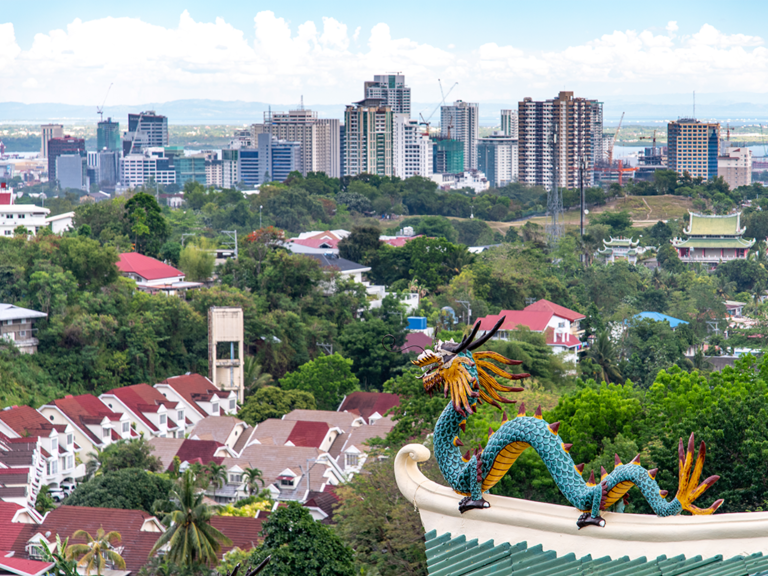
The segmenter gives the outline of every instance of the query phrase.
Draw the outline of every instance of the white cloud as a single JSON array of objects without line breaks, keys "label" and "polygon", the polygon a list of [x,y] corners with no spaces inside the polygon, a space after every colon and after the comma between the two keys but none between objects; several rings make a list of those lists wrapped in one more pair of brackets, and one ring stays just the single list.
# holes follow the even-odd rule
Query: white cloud
[{"label": "white cloud", "polygon": [[768,52],[761,37],[726,33],[706,23],[695,34],[677,37],[678,22],[670,21],[661,35],[649,30],[615,30],[587,42],[555,51],[531,51],[522,46],[486,42],[467,52],[449,44],[449,51],[412,39],[394,36],[388,24],[382,22],[367,30],[356,27],[352,33],[347,23],[328,16],[319,21],[290,22],[271,11],[257,12],[251,29],[242,30],[218,17],[214,22],[197,22],[184,10],[175,27],[165,28],[134,18],[75,19],[65,28],[37,34],[28,50],[19,48],[12,23],[0,24],[0,71],[4,80],[3,99],[30,102],[51,101],[51,94],[66,102],[84,104],[99,101],[109,83],[114,82],[109,102],[130,104],[196,98],[256,100],[283,104],[297,101],[302,94],[308,103],[346,103],[362,96],[362,82],[377,73],[401,71],[412,85],[414,102],[439,100],[438,77],[445,86],[460,82],[451,97],[484,101],[553,95],[564,86],[587,95],[687,92],[693,83],[699,91],[768,91]]}]

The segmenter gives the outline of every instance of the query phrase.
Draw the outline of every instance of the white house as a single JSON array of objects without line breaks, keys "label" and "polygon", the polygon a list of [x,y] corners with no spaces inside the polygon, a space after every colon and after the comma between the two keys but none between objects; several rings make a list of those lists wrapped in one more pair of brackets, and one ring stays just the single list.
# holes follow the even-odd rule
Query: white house
[{"label": "white house", "polygon": [[34,235],[43,228],[47,227],[46,217],[50,213],[50,209],[28,204],[14,204],[13,199],[13,194],[3,196],[7,198],[9,203],[4,204],[0,204],[0,236],[8,237],[13,236],[13,232],[16,227],[21,226],[26,227],[29,234]]},{"label": "white house", "polygon": [[46,222],[50,227],[54,234],[60,234],[73,228],[74,226],[73,222],[75,216],[75,212],[67,212],[55,216],[47,217]]}]

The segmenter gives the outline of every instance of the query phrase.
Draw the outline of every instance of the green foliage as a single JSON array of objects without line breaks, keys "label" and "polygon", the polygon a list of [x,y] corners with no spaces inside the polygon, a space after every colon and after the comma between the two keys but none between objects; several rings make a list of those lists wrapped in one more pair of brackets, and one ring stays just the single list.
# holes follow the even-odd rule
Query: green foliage
[{"label": "green foliage", "polygon": [[374,255],[381,245],[379,228],[375,226],[357,226],[351,231],[350,235],[339,242],[339,253],[340,257],[365,265],[373,259]]},{"label": "green foliage", "polygon": [[345,396],[358,389],[358,380],[351,371],[352,360],[346,359],[337,353],[329,356],[321,356],[301,366],[297,371],[289,373],[280,380],[280,387],[286,390],[302,390],[310,393],[314,396],[319,410],[336,410]]},{"label": "green foliage", "polygon": [[55,504],[53,499],[50,495],[50,491],[48,485],[42,485],[36,498],[35,505],[35,510],[44,516],[49,511],[55,509]]},{"label": "green foliage", "polygon": [[205,248],[189,243],[180,251],[178,261],[180,269],[185,273],[185,280],[195,282],[206,281],[212,276],[214,267],[215,255]]},{"label": "green foliage", "polygon": [[355,574],[352,549],[336,535],[333,529],[313,519],[307,509],[297,502],[290,501],[286,507],[277,508],[263,524],[263,543],[250,554],[249,567],[256,567],[268,556],[272,558],[260,575],[267,576],[293,576],[298,574],[324,576],[351,576]]},{"label": "green foliage", "polygon": [[140,468],[126,468],[118,470],[107,472],[79,485],[67,499],[67,505],[78,506],[127,509],[125,510],[139,509],[153,514],[153,506],[157,500],[166,498],[172,487],[172,482],[159,475],[149,473]]},{"label": "green foliage", "polygon": [[401,375],[386,381],[383,386],[383,391],[396,394],[400,397],[400,404],[392,409],[388,414],[396,421],[396,425],[387,436],[388,445],[404,444],[411,439],[420,437],[425,430],[431,431],[447,403],[441,394],[431,398],[425,393],[423,383],[419,378],[421,370],[411,367]]},{"label": "green foliage", "polygon": [[280,418],[293,410],[299,409],[316,410],[317,406],[314,396],[310,393],[302,390],[285,390],[272,386],[267,386],[258,390],[246,399],[245,404],[238,413],[238,417],[253,426],[269,418]]},{"label": "green foliage", "polygon": [[125,205],[125,219],[130,231],[128,235],[135,244],[137,252],[154,257],[159,256],[161,248],[167,239],[170,233],[168,225],[154,196],[143,192],[139,192],[130,198]]},{"label": "green foliage", "polygon": [[685,327],[679,327],[673,331],[668,322],[658,322],[651,319],[641,319],[630,322],[623,344],[624,351],[623,355],[625,359],[620,362],[619,368],[622,375],[644,387],[649,387],[654,381],[659,371],[674,365],[688,367],[689,362],[684,356],[686,349],[692,343],[686,338],[687,334]]},{"label": "green foliage", "polygon": [[118,471],[127,468],[138,468],[152,472],[161,472],[162,465],[160,459],[152,454],[154,448],[142,436],[131,440],[120,440],[109,445],[97,454],[100,472],[105,473]]}]

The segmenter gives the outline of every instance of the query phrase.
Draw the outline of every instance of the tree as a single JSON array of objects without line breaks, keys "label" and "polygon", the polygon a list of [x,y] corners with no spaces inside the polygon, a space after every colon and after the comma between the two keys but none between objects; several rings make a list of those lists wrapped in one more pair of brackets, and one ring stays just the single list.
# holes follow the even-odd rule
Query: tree
[{"label": "tree", "polygon": [[208,477],[209,482],[213,487],[213,495],[215,500],[216,493],[216,489],[223,487],[227,480],[227,469],[225,465],[210,461],[205,467],[205,473]]},{"label": "tree", "polygon": [[50,490],[48,485],[42,485],[36,498],[35,505],[35,510],[44,516],[49,511],[55,509],[55,504],[52,497],[50,495]]},{"label": "tree", "polygon": [[263,371],[262,365],[258,363],[255,357],[251,356],[246,356],[244,360],[244,388],[251,392],[267,386],[273,382],[273,379],[271,375]]},{"label": "tree", "polygon": [[279,418],[295,409],[302,409],[315,410],[317,407],[314,396],[308,392],[300,390],[285,390],[272,386],[268,386],[258,390],[248,398],[238,413],[238,417],[253,426],[269,418]]},{"label": "tree", "polygon": [[108,472],[83,483],[80,483],[67,500],[67,505],[78,506],[125,509],[140,509],[152,514],[154,503],[159,499],[166,498],[173,485],[171,481],[159,475],[148,473],[142,469],[134,468],[128,468],[120,470]]},{"label": "tree", "polygon": [[148,443],[143,436],[138,438],[129,440],[120,440],[109,445],[96,456],[100,465],[99,469],[102,473],[119,471],[128,468],[135,468],[158,473],[162,468],[161,459],[151,454],[155,447]]},{"label": "tree", "polygon": [[188,468],[170,493],[170,503],[171,511],[162,518],[167,530],[157,541],[150,552],[151,556],[168,543],[170,549],[166,555],[169,562],[182,566],[192,566],[198,564],[211,565],[217,563],[222,544],[231,545],[232,541],[209,523],[214,512],[203,502],[204,493],[196,493],[196,483],[194,473]]},{"label": "tree", "polygon": [[621,379],[621,374],[618,368],[619,356],[618,351],[611,338],[611,332],[610,328],[605,328],[597,334],[597,337],[585,356],[590,359],[599,367],[601,381],[609,383],[618,383]]},{"label": "tree", "polygon": [[280,387],[286,390],[301,390],[312,393],[320,410],[336,410],[345,396],[358,389],[358,380],[351,371],[352,361],[335,353],[329,356],[321,356],[299,367],[297,371],[288,374],[280,380]]},{"label": "tree", "polygon": [[379,239],[381,232],[377,226],[367,225],[354,227],[348,237],[341,240],[338,245],[339,251],[339,256],[348,260],[358,263],[366,265],[372,260],[376,252],[380,247],[382,243]]},{"label": "tree", "polygon": [[675,273],[681,273],[685,268],[685,264],[680,259],[676,249],[670,243],[663,243],[660,247],[657,253],[657,260],[662,269],[668,272]]},{"label": "tree", "polygon": [[270,555],[271,560],[260,574],[264,576],[294,576],[299,574],[309,576],[351,576],[355,574],[352,551],[336,534],[332,528],[314,520],[307,509],[297,502],[291,500],[286,507],[277,508],[263,524],[264,541],[250,556],[250,566],[257,566]]},{"label": "tree", "polygon": [[[405,339],[405,331],[394,331],[392,325],[381,318],[371,317],[364,321],[348,324],[338,339],[346,357],[352,360],[352,369],[364,389],[368,390],[381,388],[382,384],[407,362],[408,356],[400,352],[400,348],[403,344]],[[382,343],[390,335],[395,336],[395,341],[391,343],[391,348],[387,349],[382,347]]]},{"label": "tree", "polygon": [[433,396],[428,395],[424,390],[424,384],[420,378],[421,372],[418,368],[411,367],[402,374],[386,381],[383,386],[383,391],[399,395],[400,403],[388,413],[397,424],[387,436],[387,444],[391,446],[404,444],[411,439],[420,437],[425,430],[432,431],[447,402],[440,394]]},{"label": "tree", "polygon": [[181,251],[179,257],[179,267],[185,274],[186,280],[195,282],[206,281],[212,276],[214,267],[215,259],[214,254],[207,250],[192,243],[188,243]]},{"label": "tree", "polygon": [[162,209],[152,195],[142,192],[138,192],[125,203],[125,216],[138,253],[154,257],[158,256],[161,248],[170,234],[169,226],[162,214]]},{"label": "tree", "polygon": [[250,495],[253,495],[254,489],[259,482],[263,488],[265,484],[261,470],[255,468],[249,467],[244,470],[243,475],[246,481]]},{"label": "tree", "polygon": [[125,569],[126,565],[124,560],[114,549],[114,544],[121,542],[121,535],[115,531],[105,532],[103,528],[98,528],[95,539],[85,530],[78,530],[73,533],[72,539],[84,538],[87,543],[71,544],[66,548],[66,557],[70,560],[78,558],[77,566],[84,566],[86,576],[95,568],[98,575],[100,576],[109,562],[119,569]]}]

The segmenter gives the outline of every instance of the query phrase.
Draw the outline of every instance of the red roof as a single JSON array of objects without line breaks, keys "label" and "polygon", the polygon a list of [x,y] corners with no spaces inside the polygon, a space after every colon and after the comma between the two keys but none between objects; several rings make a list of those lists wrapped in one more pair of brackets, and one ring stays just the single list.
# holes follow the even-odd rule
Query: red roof
[{"label": "red roof", "polygon": [[524,310],[535,311],[548,311],[559,317],[569,320],[571,323],[585,318],[584,315],[544,299],[542,299],[524,308]]},{"label": "red roof", "polygon": [[10,192],[0,192],[0,205],[9,205],[13,204],[13,194]]},{"label": "red roof", "polygon": [[422,236],[421,234],[416,236],[398,237],[384,240],[384,242],[394,247],[402,247],[409,241]]},{"label": "red roof", "polygon": [[179,448],[176,454],[179,458],[181,462],[191,462],[198,458],[201,464],[205,465],[212,461],[220,465],[223,460],[223,457],[213,457],[218,448],[224,446],[224,444],[211,440],[197,440],[185,439]]},{"label": "red roof", "polygon": [[220,392],[209,379],[199,374],[188,374],[180,376],[171,377],[160,383],[163,384],[168,384],[203,416],[209,416],[202,408],[197,405],[197,401],[201,400],[200,396],[205,396],[215,393],[222,397],[227,397],[229,393]]},{"label": "red roof", "polygon": [[121,415],[112,411],[98,398],[89,394],[82,394],[84,395],[74,396],[69,395],[62,399],[53,400],[53,405],[57,407],[88,436],[93,441],[98,444],[102,444],[102,438],[98,437],[88,428],[87,424],[99,424],[105,417],[112,421],[120,421]]},{"label": "red roof", "polygon": [[424,349],[431,348],[433,344],[432,338],[422,332],[409,332],[406,337],[405,343],[401,349],[402,353],[412,353],[420,354]]},{"label": "red roof", "polygon": [[382,416],[390,409],[400,404],[400,400],[398,395],[389,393],[369,392],[353,392],[346,397],[339,408],[340,412],[345,411],[357,414],[368,420],[371,415],[377,413]]},{"label": "red roof", "polygon": [[[21,436],[35,432],[38,435],[48,436],[54,426],[36,410],[28,406],[14,406],[0,411],[0,420]],[[46,431],[46,434],[39,434],[40,431]]]},{"label": "red roof", "polygon": [[19,535],[28,524],[18,522],[14,523],[12,521],[17,512],[24,507],[17,504],[0,500],[0,550],[12,550],[15,543]]},{"label": "red roof", "polygon": [[259,535],[262,529],[262,524],[266,518],[213,516],[211,519],[211,525],[220,531],[232,541],[232,546],[222,546],[221,555],[236,547],[246,551],[259,545],[263,539]]},{"label": "red roof", "polygon": [[290,442],[295,446],[319,448],[328,433],[329,425],[325,422],[297,421],[292,430],[286,442]]},{"label": "red roof", "polygon": [[[160,405],[164,405],[169,409],[174,409],[178,403],[170,401],[159,392],[158,390],[147,384],[138,384],[135,385],[112,389],[107,394],[116,396],[120,401],[148,426],[150,430],[154,431],[158,430],[156,426],[150,419],[145,416],[144,412],[157,412]],[[109,403],[109,398],[105,400]]]},{"label": "red roof", "polygon": [[484,331],[490,331],[501,317],[505,315],[506,319],[500,328],[502,330],[515,330],[520,325],[528,327],[531,331],[538,332],[543,332],[547,325],[553,315],[552,311],[531,311],[527,310],[519,311],[503,310],[497,315],[490,315],[480,319],[481,323],[480,329]]},{"label": "red roof", "polygon": [[340,240],[334,237],[327,237],[316,237],[304,239],[293,239],[289,242],[300,245],[313,248],[321,248],[336,249]]},{"label": "red roof", "polygon": [[55,563],[44,562],[24,559],[20,557],[15,557],[13,552],[0,551],[0,568],[12,573],[19,574],[26,576],[37,576],[43,574],[53,567]]},{"label": "red roof", "polygon": [[29,471],[29,468],[0,468],[0,475],[27,475]]},{"label": "red roof", "polygon": [[184,273],[173,267],[165,264],[153,258],[137,253],[121,253],[117,266],[121,272],[135,274],[146,280],[175,279],[178,277],[184,277]]}]

